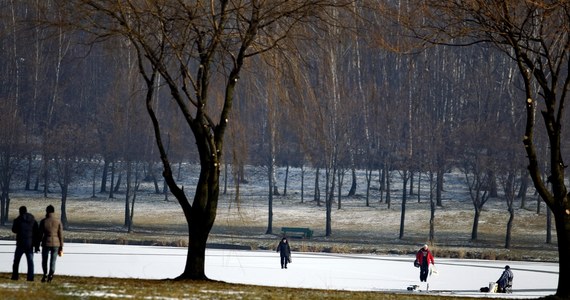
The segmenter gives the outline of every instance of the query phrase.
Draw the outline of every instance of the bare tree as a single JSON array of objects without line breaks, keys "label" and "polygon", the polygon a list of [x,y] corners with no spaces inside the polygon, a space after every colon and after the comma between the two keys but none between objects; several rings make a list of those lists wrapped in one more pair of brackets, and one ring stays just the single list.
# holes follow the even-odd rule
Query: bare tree
[{"label": "bare tree", "polygon": [[[85,156],[85,150],[90,148],[89,139],[84,136],[85,132],[78,124],[67,123],[59,125],[49,132],[47,136],[50,142],[46,146],[46,154],[53,159],[52,165],[54,177],[60,187],[61,193],[61,221],[64,228],[68,228],[68,223],[66,207],[69,189],[71,183],[83,174],[84,166],[85,161],[81,158]],[[78,141],[83,142],[68,143],[69,140]],[[68,119],[72,118],[68,114]]]},{"label": "bare tree", "polygon": [[14,173],[18,170],[24,144],[22,139],[23,125],[22,121],[11,101],[0,102],[0,110],[4,113],[0,119],[0,225],[4,225],[9,217],[11,183],[13,178]]},{"label": "bare tree", "polygon": [[[566,254],[570,253],[570,203],[565,175],[566,164],[564,163],[561,143],[565,103],[570,84],[570,75],[568,68],[570,57],[570,4],[566,1],[516,1],[512,0],[502,1],[477,0],[473,1],[448,1],[431,0],[427,1],[411,1],[410,10],[405,12],[406,17],[398,20],[420,38],[431,43],[454,45],[473,45],[485,43],[499,49],[516,63],[523,84],[525,95],[523,99],[526,110],[526,123],[523,141],[528,160],[528,171],[536,189],[553,213],[557,231],[560,269],[556,296],[563,298],[570,298],[570,257]],[[548,136],[548,153],[544,156],[540,155],[535,145],[536,113],[538,109],[541,114],[544,128]],[[546,171],[542,169],[541,161],[549,161],[549,167]],[[548,176],[542,177],[542,172],[548,172]],[[551,183],[550,189],[547,183]]]},{"label": "bare tree", "polygon": [[[343,1],[250,1],[244,2],[222,1],[197,1],[193,2],[175,1],[146,2],[132,1],[113,2],[93,0],[76,0],[61,2],[62,8],[70,8],[67,12],[72,24],[79,25],[91,24],[85,30],[95,33],[100,39],[115,35],[128,38],[137,50],[140,73],[147,84],[146,107],[152,122],[163,168],[163,175],[170,190],[181,206],[188,225],[189,243],[186,264],[183,272],[177,279],[207,279],[204,270],[206,242],[215,219],[219,193],[219,174],[222,161],[224,134],[228,125],[241,72],[249,58],[283,45],[295,27],[326,17],[327,7],[344,5]],[[193,201],[189,200],[183,189],[179,187],[173,175],[169,155],[166,151],[161,124],[166,120],[158,118],[153,105],[156,78],[159,74],[163,79],[178,110],[193,133],[200,158],[200,174]],[[224,89],[223,97],[213,98],[210,93],[214,89]]]}]

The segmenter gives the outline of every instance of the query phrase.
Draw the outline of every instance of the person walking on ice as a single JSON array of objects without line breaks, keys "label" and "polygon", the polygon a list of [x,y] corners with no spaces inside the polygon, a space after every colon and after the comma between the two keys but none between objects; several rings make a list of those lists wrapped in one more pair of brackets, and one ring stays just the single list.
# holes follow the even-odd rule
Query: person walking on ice
[{"label": "person walking on ice", "polygon": [[417,252],[416,257],[416,261],[418,262],[420,270],[420,281],[423,282],[427,282],[427,278],[429,273],[430,264],[433,265],[435,264],[433,255],[432,254],[429,250],[427,244],[424,244],[422,248]]},{"label": "person walking on ice", "polygon": [[291,252],[289,244],[286,238],[284,236],[277,247],[276,251],[280,253],[280,258],[281,266],[282,270],[283,268],[287,269],[287,265],[291,260],[290,261]]}]

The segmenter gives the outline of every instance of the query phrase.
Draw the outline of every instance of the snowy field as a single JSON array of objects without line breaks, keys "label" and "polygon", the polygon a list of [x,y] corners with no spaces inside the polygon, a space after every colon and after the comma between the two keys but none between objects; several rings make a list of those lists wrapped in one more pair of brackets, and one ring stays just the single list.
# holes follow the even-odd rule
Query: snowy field
[{"label": "snowy field", "polygon": [[[405,292],[408,285],[419,284],[419,269],[413,267],[413,256],[387,256],[292,252],[292,262],[287,269],[280,269],[279,255],[272,251],[248,251],[207,249],[206,272],[208,278],[234,283],[305,288],[365,291],[391,291]],[[436,258],[436,273],[428,279],[430,293],[458,296],[524,298],[537,298],[555,293],[558,279],[558,264],[541,262],[495,261],[451,259],[440,259]],[[56,274],[103,277],[159,279],[173,278],[181,273],[185,264],[186,248],[67,243],[64,249],[64,256],[58,259]],[[479,288],[485,286],[499,277],[506,263],[510,265],[514,273],[513,294],[496,294],[480,293]],[[14,241],[0,240],[0,272],[11,272],[11,268],[15,246]],[[34,257],[36,275],[41,273],[41,256],[37,253]],[[25,274],[26,266],[24,257],[20,265],[20,272]],[[422,282],[419,293],[425,292],[427,286]]]}]

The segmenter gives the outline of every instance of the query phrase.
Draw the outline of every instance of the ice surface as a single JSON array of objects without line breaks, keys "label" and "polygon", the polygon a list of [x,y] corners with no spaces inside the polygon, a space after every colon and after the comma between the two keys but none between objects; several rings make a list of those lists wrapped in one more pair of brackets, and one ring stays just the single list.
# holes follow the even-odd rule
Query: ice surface
[{"label": "ice surface", "polygon": [[[419,282],[419,270],[413,266],[413,256],[390,256],[292,252],[293,261],[287,269],[281,269],[278,253],[271,251],[253,251],[208,249],[206,255],[206,273],[209,278],[229,282],[270,286],[367,291],[395,291],[408,293],[407,287],[414,284],[420,285],[420,293],[425,291],[428,285]],[[457,259],[436,259],[436,273],[428,278],[430,293],[450,294],[460,296],[530,298],[537,298],[555,293],[558,279],[558,264],[545,262],[497,261]],[[66,243],[64,257],[58,258],[56,274],[103,277],[156,279],[173,278],[182,272],[186,258],[186,248],[146,246],[90,244]],[[479,289],[498,279],[506,263],[510,265],[514,273],[513,294],[496,294],[480,293]],[[2,241],[0,243],[0,272],[10,272],[15,246],[14,241]],[[34,258],[36,273],[41,273],[41,255],[35,254]],[[20,272],[25,273],[26,263],[24,258],[20,264]]]}]

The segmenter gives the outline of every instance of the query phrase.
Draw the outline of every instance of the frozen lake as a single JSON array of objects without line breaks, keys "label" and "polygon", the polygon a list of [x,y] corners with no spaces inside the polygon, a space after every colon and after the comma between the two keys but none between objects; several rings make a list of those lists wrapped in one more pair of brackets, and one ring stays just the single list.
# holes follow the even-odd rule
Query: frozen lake
[{"label": "frozen lake", "polygon": [[[413,267],[413,257],[345,254],[292,252],[292,262],[287,269],[280,269],[279,254],[273,251],[252,251],[208,249],[206,260],[206,273],[209,278],[228,282],[250,284],[307,288],[368,291],[397,291],[406,292],[406,286],[420,283],[420,289],[425,290],[427,285],[419,282],[419,269]],[[540,262],[469,260],[461,259],[441,259],[435,258],[437,273],[428,278],[430,293],[434,293],[481,297],[537,298],[555,293],[558,279],[558,263]],[[64,249],[64,256],[58,259],[56,274],[103,277],[159,279],[174,278],[182,272],[186,256],[186,248],[145,246],[87,244],[67,243]],[[479,289],[497,280],[506,264],[510,265],[514,275],[513,294],[496,294],[480,293]],[[1,240],[0,245],[0,272],[11,272],[15,242]],[[35,274],[41,274],[41,255],[34,254]],[[25,274],[26,264],[24,257],[20,265],[20,272]]]}]

